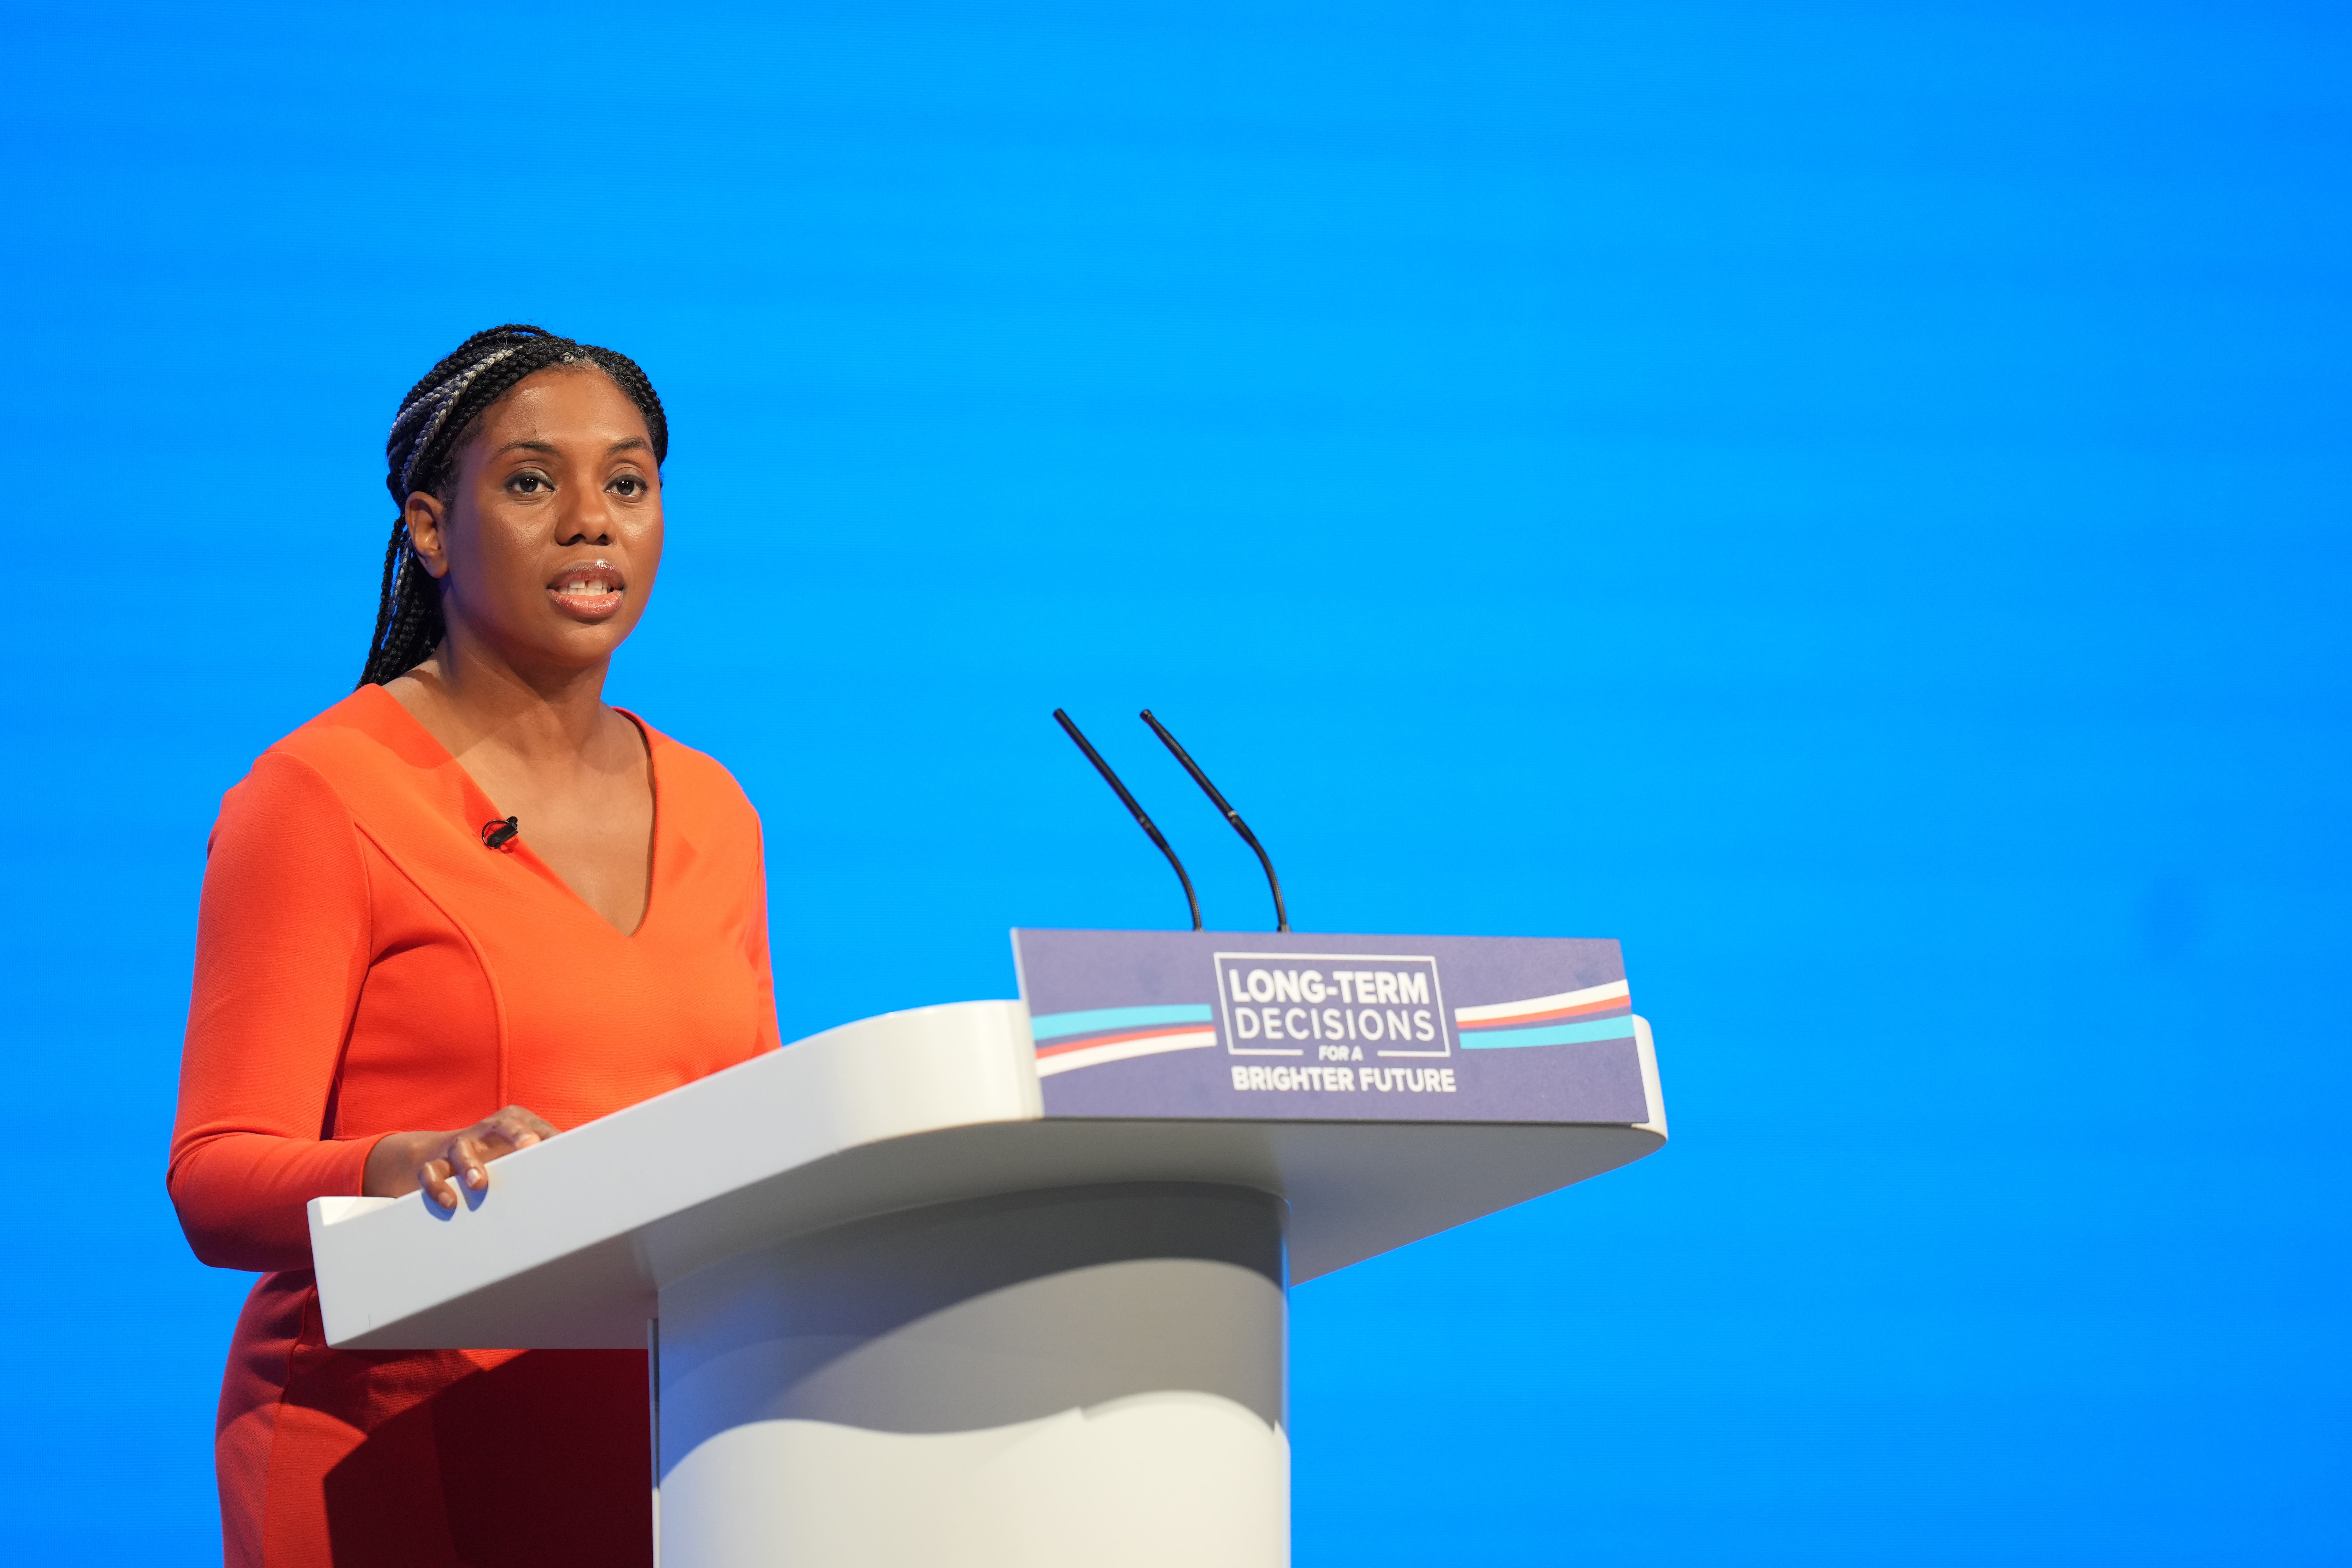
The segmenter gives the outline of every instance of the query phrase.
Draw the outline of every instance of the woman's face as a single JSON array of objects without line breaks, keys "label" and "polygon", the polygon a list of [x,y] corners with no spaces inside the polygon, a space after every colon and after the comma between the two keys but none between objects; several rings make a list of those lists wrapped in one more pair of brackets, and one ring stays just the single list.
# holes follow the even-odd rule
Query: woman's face
[{"label": "woman's face", "polygon": [[486,413],[460,456],[448,500],[422,492],[410,497],[406,516],[416,553],[438,585],[452,639],[477,643],[518,670],[583,668],[604,661],[637,624],[656,576],[663,542],[660,478],[646,423],[638,409],[605,374],[591,365],[541,370],[520,382]]}]

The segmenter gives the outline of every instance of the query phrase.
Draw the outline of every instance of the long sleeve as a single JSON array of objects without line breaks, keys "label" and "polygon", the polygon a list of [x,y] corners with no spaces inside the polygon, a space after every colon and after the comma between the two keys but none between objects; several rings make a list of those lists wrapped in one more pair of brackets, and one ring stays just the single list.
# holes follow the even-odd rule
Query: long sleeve
[{"label": "long sleeve", "polygon": [[764,833],[755,831],[760,850],[754,880],[755,917],[751,931],[751,954],[758,987],[753,1054],[762,1054],[781,1047],[782,1041],[774,994],[764,860]]},{"label": "long sleeve", "polygon": [[338,1064],[370,959],[371,910],[367,867],[352,817],[323,777],[300,761],[272,752],[226,795],[213,836],[202,894],[193,991],[167,1184],[184,1232],[197,1257],[209,1265],[255,1270],[306,1268],[311,1264],[305,1205],[313,1196],[358,1194],[373,1139],[328,1140],[327,1120]]}]

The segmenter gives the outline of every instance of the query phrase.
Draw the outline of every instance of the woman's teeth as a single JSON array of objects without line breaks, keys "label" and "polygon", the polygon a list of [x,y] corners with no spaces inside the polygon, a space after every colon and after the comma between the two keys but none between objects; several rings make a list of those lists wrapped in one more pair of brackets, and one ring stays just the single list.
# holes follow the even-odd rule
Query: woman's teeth
[{"label": "woman's teeth", "polygon": [[592,596],[606,595],[617,591],[614,584],[609,579],[600,576],[589,575],[568,577],[559,581],[554,589],[555,594],[569,596]]}]

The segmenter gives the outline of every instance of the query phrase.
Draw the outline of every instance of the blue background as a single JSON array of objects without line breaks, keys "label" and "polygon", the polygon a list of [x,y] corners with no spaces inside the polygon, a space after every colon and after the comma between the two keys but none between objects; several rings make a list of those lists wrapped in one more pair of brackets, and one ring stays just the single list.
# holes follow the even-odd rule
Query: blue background
[{"label": "blue background", "polygon": [[1301,929],[1619,936],[1660,1044],[1675,1142],[1637,1166],[1300,1289],[1294,1321],[1298,1563],[2328,1563],[2347,1557],[2347,499],[2351,22],[2320,5],[845,6],[47,7],[7,6],[0,195],[11,691],[5,1110],[16,1134],[0,1389],[0,1552],[27,1560],[197,1563],[216,1551],[208,1448],[217,1367],[244,1281],[188,1258],[161,1187],[205,835],[220,794],[269,741],[347,691],[364,649],[385,531],[381,434],[407,384],[471,329],[527,319],[640,357],[673,411],[668,569],[611,693],[733,767],[766,816],[784,1033],[934,1000],[1011,993],[1008,926],[1174,924],[1174,880],[1046,717],[1066,704],[1190,855],[1213,925],[1265,921],[1256,868],[1131,716],[1149,703],[1188,742],[1275,850]]}]

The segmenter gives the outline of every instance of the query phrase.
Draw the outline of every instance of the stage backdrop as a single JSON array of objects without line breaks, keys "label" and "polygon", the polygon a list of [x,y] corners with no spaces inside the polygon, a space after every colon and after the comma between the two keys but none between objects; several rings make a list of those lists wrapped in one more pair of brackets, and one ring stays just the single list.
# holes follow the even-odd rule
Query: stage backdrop
[{"label": "stage backdrop", "polygon": [[612,694],[733,768],[766,817],[780,1004],[786,1037],[891,1007],[1013,992],[1008,927],[1178,924],[1174,880],[1047,717],[1058,703],[1090,729],[1190,858],[1213,925],[1271,924],[1255,865],[1132,716],[1148,703],[1182,736],[1274,850],[1301,930],[1614,936],[1660,1046],[1675,1141],[1641,1165],[1300,1289],[1294,1325],[1299,1563],[2328,1563],[2347,1558],[2347,34],[2340,7],[2248,5],[710,6],[8,6],[0,187],[10,639],[5,1107],[15,1201],[0,1271],[0,1554],[16,1561],[199,1564],[216,1552],[208,1444],[217,1366],[246,1281],[188,1258],[161,1185],[205,835],[219,796],[268,742],[350,689],[368,635],[388,518],[379,443],[404,388],[467,331],[519,319],[626,349],[651,371],[673,416],[667,570]]}]

